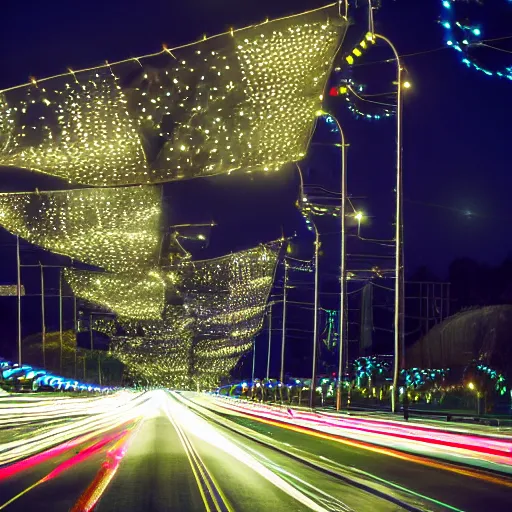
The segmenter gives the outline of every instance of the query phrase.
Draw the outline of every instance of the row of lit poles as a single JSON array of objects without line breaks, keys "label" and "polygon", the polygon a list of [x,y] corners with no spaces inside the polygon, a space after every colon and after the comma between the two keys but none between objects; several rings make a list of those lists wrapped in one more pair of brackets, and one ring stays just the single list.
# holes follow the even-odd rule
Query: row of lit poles
[{"label": "row of lit poles", "polygon": [[[402,80],[402,66],[398,52],[390,40],[384,36],[373,32],[373,21],[371,20],[369,33],[372,39],[377,39],[386,43],[393,52],[397,70],[396,75],[397,96],[396,117],[396,193],[395,238],[395,288],[394,311],[394,352],[392,402],[392,411],[397,413],[399,402],[398,395],[400,370],[402,365],[403,357],[403,244],[402,236],[403,224],[402,157],[402,90],[411,88],[411,82]],[[323,110],[318,110],[317,116],[330,116],[336,124],[341,137],[341,204],[340,212],[341,230],[340,302],[339,317],[340,330],[338,360],[338,373],[336,399],[336,409],[340,410],[342,406],[342,380],[346,348],[346,282],[347,278],[346,263],[346,211],[347,183],[346,144],[344,132],[336,116]],[[315,232],[315,292],[312,367],[312,382],[310,392],[310,407],[314,408],[314,400],[317,360],[318,332],[318,263],[319,241],[316,226],[312,222]],[[285,275],[284,279],[280,382],[284,384],[284,362],[286,334],[287,266],[285,260]],[[268,380],[270,365],[271,333],[271,316],[272,306],[270,304],[267,373]],[[362,212],[356,212],[355,217],[358,222],[358,231],[363,217]],[[255,351],[253,357],[253,381],[254,377]],[[368,0],[371,13],[371,0]]]}]

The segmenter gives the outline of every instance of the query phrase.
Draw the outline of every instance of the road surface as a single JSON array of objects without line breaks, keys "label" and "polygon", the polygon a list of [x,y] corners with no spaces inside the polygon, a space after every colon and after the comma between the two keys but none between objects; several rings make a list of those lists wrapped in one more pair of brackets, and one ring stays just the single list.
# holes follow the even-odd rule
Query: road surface
[{"label": "road surface", "polygon": [[308,511],[481,510],[508,509],[512,507],[512,482],[504,475],[422,463],[404,456],[399,457],[377,447],[373,450],[349,442],[343,443],[218,410],[200,395],[159,390],[141,394],[127,393],[94,399],[38,400],[19,402],[11,398],[0,401],[0,510],[25,511],[191,511]]}]

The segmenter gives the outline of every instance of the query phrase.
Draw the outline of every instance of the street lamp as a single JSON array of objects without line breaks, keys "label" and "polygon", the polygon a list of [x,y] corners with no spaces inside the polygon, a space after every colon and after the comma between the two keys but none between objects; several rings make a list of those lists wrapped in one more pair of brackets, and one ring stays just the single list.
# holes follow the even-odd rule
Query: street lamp
[{"label": "street lamp", "polygon": [[394,364],[393,375],[392,412],[396,414],[399,401],[398,393],[400,369],[404,354],[402,319],[403,319],[403,245],[402,241],[403,207],[402,174],[402,89],[411,87],[410,82],[405,82],[402,87],[402,72],[403,70],[397,49],[389,39],[379,34],[373,34],[374,37],[383,41],[390,47],[394,54],[397,70],[396,85],[397,83],[396,138],[396,208],[395,231],[395,293],[394,338]]},{"label": "street lamp", "polygon": [[364,217],[363,213],[361,212],[356,212],[354,216],[358,223],[358,236],[360,236],[360,233],[361,223]]},{"label": "street lamp", "polygon": [[345,313],[346,291],[346,218],[347,169],[346,162],[346,145],[344,133],[338,119],[333,115],[319,109],[316,116],[324,116],[329,115],[334,121],[340,134],[341,140],[341,206],[340,210],[341,232],[341,254],[340,277],[340,288],[339,341],[337,393],[336,396],[336,409],[339,411],[341,407],[342,391],[343,364],[345,332]]}]

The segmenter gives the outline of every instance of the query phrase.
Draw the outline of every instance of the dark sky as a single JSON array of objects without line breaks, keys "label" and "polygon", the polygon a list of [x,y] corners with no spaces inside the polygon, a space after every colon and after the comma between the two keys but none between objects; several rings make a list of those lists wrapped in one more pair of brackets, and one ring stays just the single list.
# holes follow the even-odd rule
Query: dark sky
[{"label": "dark sky", "polygon": [[[451,260],[460,255],[498,264],[512,249],[512,203],[509,198],[512,187],[508,148],[512,113],[512,82],[488,77],[464,67],[455,51],[445,50],[404,58],[413,88],[406,94],[404,123],[405,237],[406,260],[409,270],[426,263],[443,277]],[[3,25],[0,34],[0,88],[25,82],[29,76],[43,77],[65,71],[69,67],[77,69],[157,51],[165,41],[170,47],[227,29],[323,5],[319,0],[261,0],[257,2],[234,0],[196,0],[192,2],[115,0],[74,2],[55,0],[50,2],[6,0],[2,4]],[[336,108],[349,142],[349,190],[352,195],[366,198],[355,202],[371,216],[371,225],[365,226],[365,236],[387,237],[392,235],[394,162],[394,120],[370,122],[355,119],[339,102]],[[438,23],[441,0],[382,0],[382,7],[376,13],[377,30],[393,39],[401,55],[443,48],[443,32]],[[393,69],[388,63],[355,67],[353,77],[368,82],[368,92],[390,91]],[[492,11],[488,1],[482,11],[482,19],[490,21],[484,35],[489,38],[512,35],[512,9],[503,1],[505,9]],[[312,149],[311,165],[317,170],[317,179],[335,180],[337,160],[319,146]],[[388,56],[385,50],[374,49],[359,62],[366,64]],[[355,40],[366,31],[360,23],[348,33]],[[353,11],[357,20],[363,20],[366,12],[362,8]],[[501,53],[500,62],[512,64],[512,55]],[[468,209],[475,214],[469,218],[462,213]]]}]

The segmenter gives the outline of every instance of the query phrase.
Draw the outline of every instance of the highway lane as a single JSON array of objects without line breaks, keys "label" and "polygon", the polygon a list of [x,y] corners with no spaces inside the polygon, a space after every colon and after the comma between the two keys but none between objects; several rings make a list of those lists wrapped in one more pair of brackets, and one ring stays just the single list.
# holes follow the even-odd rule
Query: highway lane
[{"label": "highway lane", "polygon": [[[223,426],[204,418],[185,407],[169,393],[155,390],[134,405],[129,421],[123,416],[123,421],[106,429],[102,417],[105,411],[98,415],[99,428],[96,432],[92,423],[88,432],[59,443],[45,450],[0,467],[0,510],[24,511],[34,509],[51,512],[92,510],[155,511],[267,511],[279,512],[315,510],[320,511],[383,511],[400,510],[397,500],[377,495],[320,472]],[[3,450],[4,458],[10,460],[9,450]],[[407,505],[407,510],[421,510]],[[76,421],[80,425],[83,420],[80,416]]]},{"label": "highway lane", "polygon": [[[402,489],[423,497],[434,507],[471,511],[508,509],[512,508],[512,482],[504,475],[497,475],[493,473],[471,470],[439,461],[355,442],[349,439],[335,441],[315,435],[272,424],[265,420],[243,417],[226,410],[221,416],[215,407],[209,409],[209,413],[226,425],[231,422],[240,429],[247,429],[262,440],[301,458],[305,458],[344,474],[350,478],[364,477],[368,482],[380,483],[386,488]],[[208,405],[208,401],[204,396],[192,394],[183,395],[201,406]]]}]

